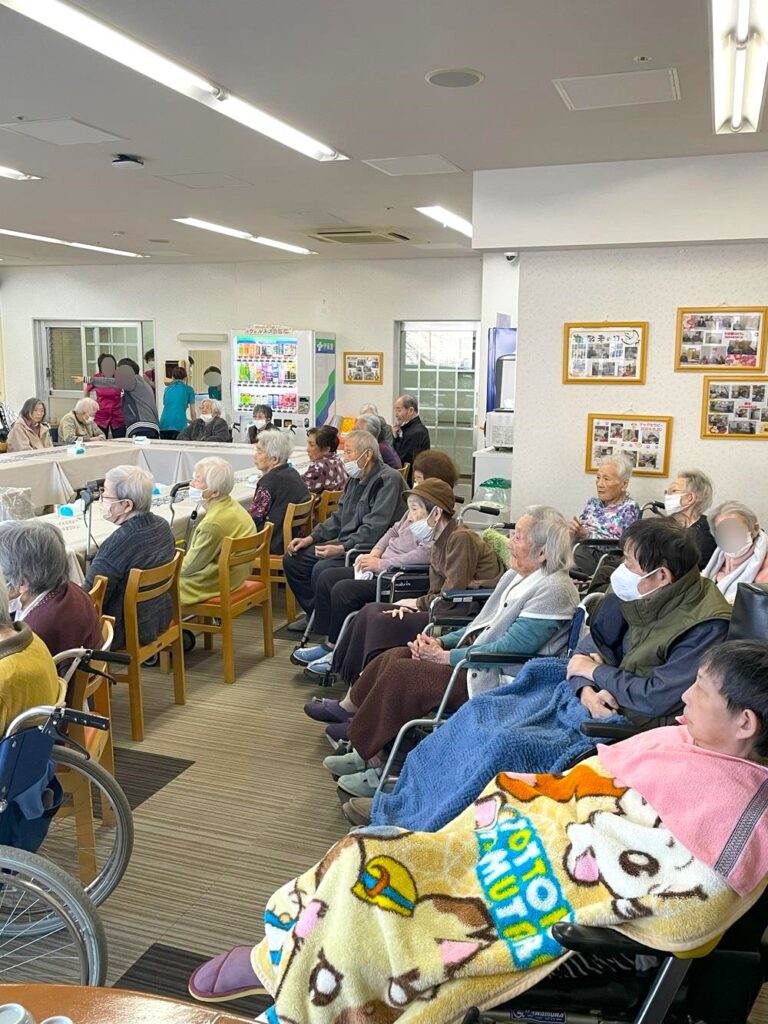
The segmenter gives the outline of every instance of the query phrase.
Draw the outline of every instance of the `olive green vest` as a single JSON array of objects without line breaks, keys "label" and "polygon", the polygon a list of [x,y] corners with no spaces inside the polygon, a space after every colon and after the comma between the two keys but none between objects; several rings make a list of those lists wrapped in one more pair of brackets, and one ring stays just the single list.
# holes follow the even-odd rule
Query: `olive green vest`
[{"label": "olive green vest", "polygon": [[633,674],[647,678],[652,676],[656,667],[666,662],[669,649],[678,638],[694,626],[713,619],[729,620],[732,609],[713,582],[701,576],[698,568],[693,568],[679,579],[644,598],[630,602],[620,602],[621,612],[630,629],[628,650],[619,667]]}]

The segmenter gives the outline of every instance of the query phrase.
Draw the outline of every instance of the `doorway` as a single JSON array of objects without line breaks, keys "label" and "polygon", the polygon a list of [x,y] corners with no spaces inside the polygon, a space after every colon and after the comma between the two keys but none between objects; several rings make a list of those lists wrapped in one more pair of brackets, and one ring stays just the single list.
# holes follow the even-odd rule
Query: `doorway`
[{"label": "doorway", "polygon": [[420,417],[429,431],[432,446],[450,454],[463,476],[471,476],[476,400],[477,339],[480,323],[461,321],[402,321],[397,326],[399,354],[398,392],[410,394],[418,400]]}]

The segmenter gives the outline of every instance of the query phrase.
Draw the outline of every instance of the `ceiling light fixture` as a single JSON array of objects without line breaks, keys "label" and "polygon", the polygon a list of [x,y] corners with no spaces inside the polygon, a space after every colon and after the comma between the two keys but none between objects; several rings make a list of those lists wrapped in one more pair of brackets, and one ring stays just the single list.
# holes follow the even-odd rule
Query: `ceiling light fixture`
[{"label": "ceiling light fixture", "polygon": [[465,219],[449,211],[441,206],[426,206],[413,208],[418,212],[438,222],[444,226],[450,228],[459,232],[472,239],[473,230],[471,223]]},{"label": "ceiling light fixture", "polygon": [[711,0],[713,97],[714,115],[714,126],[716,134],[753,133],[759,130],[768,65],[768,0]]},{"label": "ceiling light fixture", "polygon": [[13,168],[0,166],[0,177],[18,181],[41,180],[40,176],[32,175]]},{"label": "ceiling light fixture", "polygon": [[175,222],[205,230],[280,249],[300,255],[318,255],[316,251],[260,236],[255,236],[251,233],[195,218],[174,218]]},{"label": "ceiling light fixture", "polygon": [[346,156],[226,91],[220,86],[189,70],[114,28],[61,0],[0,0],[0,4],[54,30],[83,45],[200,103],[217,112],[307,156],[319,161],[347,160]]},{"label": "ceiling light fixture", "polygon": [[109,254],[141,259],[149,257],[133,252],[99,246],[83,243],[67,241],[57,238],[0,228],[0,235],[4,235],[52,244],[59,245]]}]

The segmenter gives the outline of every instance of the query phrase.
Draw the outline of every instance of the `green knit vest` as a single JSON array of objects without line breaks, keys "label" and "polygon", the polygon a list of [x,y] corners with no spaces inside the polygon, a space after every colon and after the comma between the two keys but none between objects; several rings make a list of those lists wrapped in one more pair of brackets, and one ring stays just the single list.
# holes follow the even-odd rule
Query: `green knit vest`
[{"label": "green knit vest", "polygon": [[696,625],[712,619],[729,619],[732,611],[731,607],[711,580],[703,578],[696,567],[677,580],[638,601],[620,602],[622,614],[629,627],[629,648],[620,665],[621,669],[646,678],[652,677],[656,667],[666,662],[669,649],[680,636]]}]

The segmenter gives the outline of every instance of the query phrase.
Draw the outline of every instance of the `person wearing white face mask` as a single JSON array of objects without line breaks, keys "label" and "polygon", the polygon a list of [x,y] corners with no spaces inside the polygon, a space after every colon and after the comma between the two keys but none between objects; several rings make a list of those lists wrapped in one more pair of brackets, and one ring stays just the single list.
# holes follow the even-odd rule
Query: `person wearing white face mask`
[{"label": "person wearing white face mask", "polygon": [[623,562],[611,575],[611,586],[590,623],[590,634],[581,641],[567,665],[567,680],[593,718],[621,713],[639,727],[671,723],[681,708],[681,696],[695,678],[699,661],[705,651],[726,638],[731,608],[711,581],[703,578],[698,569],[698,547],[690,531],[667,519],[646,519],[633,524],[622,536]]},{"label": "person wearing white face mask", "polygon": [[703,571],[707,565],[716,547],[705,512],[712,506],[713,486],[709,477],[700,470],[684,470],[677,473],[666,490],[664,498],[665,514],[683,526],[692,530],[700,549],[699,568]]},{"label": "person wearing white face mask", "polygon": [[184,440],[226,443],[231,442],[231,433],[226,421],[222,415],[222,405],[218,400],[206,399],[200,403],[200,414],[183,430],[179,434],[177,440]]},{"label": "person wearing white face mask", "polygon": [[[240,538],[251,536],[257,531],[250,514],[230,496],[235,482],[234,472],[230,463],[220,457],[209,457],[198,462],[195,466],[190,488],[190,497],[199,497],[204,515],[194,531],[190,545],[184,556],[180,577],[180,594],[183,607],[203,601],[219,594],[218,566],[222,545],[226,537]],[[232,589],[235,590],[245,582],[250,572],[250,567],[246,565],[232,568]]]},{"label": "person wearing white face mask", "polygon": [[717,547],[703,572],[706,577],[713,580],[728,602],[733,604],[739,583],[768,584],[768,535],[761,528],[756,515],[748,506],[736,501],[727,501],[715,508],[709,516]]},{"label": "person wearing white face mask", "polygon": [[281,429],[272,423],[273,413],[271,406],[263,404],[259,404],[253,407],[253,422],[252,426],[248,428],[248,443],[255,444],[259,436],[266,431],[277,431]]},{"label": "person wearing white face mask", "polygon": [[82,398],[75,404],[74,409],[62,417],[58,426],[58,439],[60,443],[71,444],[80,441],[87,442],[104,440],[104,435],[96,424],[94,418],[99,410],[99,405],[96,400],[89,398]]},{"label": "person wearing white face mask", "polygon": [[[318,577],[330,568],[343,567],[345,551],[357,547],[370,548],[405,512],[404,490],[405,484],[400,474],[382,463],[377,441],[368,431],[352,431],[344,438],[342,460],[348,481],[337,509],[325,522],[317,525],[309,536],[294,539],[284,557],[283,564],[288,583],[305,613],[310,615],[316,607],[316,589]],[[307,620],[298,619],[291,627],[293,631],[302,632]]]}]

